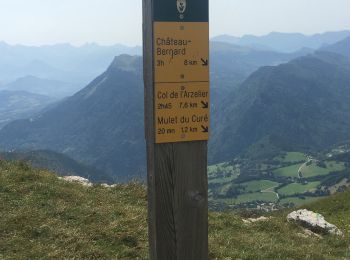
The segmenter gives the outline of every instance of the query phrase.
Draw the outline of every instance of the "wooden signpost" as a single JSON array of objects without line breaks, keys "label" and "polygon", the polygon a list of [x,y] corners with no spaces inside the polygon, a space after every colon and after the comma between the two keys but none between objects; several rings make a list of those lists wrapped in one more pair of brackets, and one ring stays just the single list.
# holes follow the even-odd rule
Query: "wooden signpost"
[{"label": "wooden signpost", "polygon": [[173,259],[184,260],[198,259],[203,260],[208,259],[208,209],[207,186],[207,141],[209,137],[210,124],[209,77],[209,33],[208,0],[143,0],[144,75],[145,91],[145,116],[147,151],[148,175],[149,226],[150,258],[160,260],[169,260]]}]

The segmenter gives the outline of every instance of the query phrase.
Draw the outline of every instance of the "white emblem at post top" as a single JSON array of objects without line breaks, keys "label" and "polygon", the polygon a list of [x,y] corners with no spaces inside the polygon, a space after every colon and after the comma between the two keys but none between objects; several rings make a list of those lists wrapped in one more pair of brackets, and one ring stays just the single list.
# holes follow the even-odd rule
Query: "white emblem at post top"
[{"label": "white emblem at post top", "polygon": [[183,19],[184,18],[184,14],[186,10],[186,0],[177,0],[177,9],[180,14],[180,19]]}]

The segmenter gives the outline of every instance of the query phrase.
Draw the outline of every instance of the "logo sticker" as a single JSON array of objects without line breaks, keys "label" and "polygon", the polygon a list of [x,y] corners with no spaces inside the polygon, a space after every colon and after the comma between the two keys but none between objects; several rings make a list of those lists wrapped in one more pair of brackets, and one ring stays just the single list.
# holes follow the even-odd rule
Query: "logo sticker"
[{"label": "logo sticker", "polygon": [[186,10],[186,0],[177,0],[177,9],[180,14],[180,18],[183,19],[184,17],[183,13],[184,14]]}]

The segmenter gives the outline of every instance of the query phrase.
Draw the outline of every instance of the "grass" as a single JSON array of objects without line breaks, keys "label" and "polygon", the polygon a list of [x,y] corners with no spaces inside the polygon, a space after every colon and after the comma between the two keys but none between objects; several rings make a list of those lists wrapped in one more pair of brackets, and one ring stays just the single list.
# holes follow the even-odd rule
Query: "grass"
[{"label": "grass", "polygon": [[258,192],[254,193],[247,193],[237,196],[237,198],[217,199],[217,201],[222,202],[224,202],[228,204],[235,204],[246,203],[256,201],[271,202],[275,202],[277,201],[277,197],[275,193],[265,193]]},{"label": "grass", "polygon": [[284,195],[288,196],[298,194],[302,194],[308,192],[314,192],[312,191],[316,190],[317,186],[319,186],[321,182],[317,182],[310,182],[306,184],[294,183],[288,185],[282,188],[277,191],[280,195]]},{"label": "grass", "polygon": [[298,171],[301,165],[302,164],[295,164],[287,167],[279,168],[273,171],[274,174],[285,177],[298,177]]},{"label": "grass", "polygon": [[238,177],[239,171],[232,166],[227,163],[222,163],[214,165],[208,166],[208,179],[210,184],[222,184],[231,182]]},{"label": "grass", "polygon": [[55,175],[39,170],[33,170],[23,163],[17,164],[0,162],[0,195],[1,199],[0,210],[1,214],[0,227],[0,259],[41,259],[45,258],[60,259],[110,259],[114,258],[127,259],[145,258],[147,254],[146,196],[144,187],[136,184],[121,185],[113,189],[107,189],[100,187],[86,188],[78,184],[67,183],[58,179]]},{"label": "grass", "polygon": [[320,200],[321,197],[307,197],[307,196],[303,198],[295,197],[290,197],[281,199],[279,203],[279,204],[283,205],[284,204],[294,203],[293,204],[298,207],[315,201]]},{"label": "grass", "polygon": [[[304,178],[308,178],[318,176],[324,176],[330,174],[331,172],[335,172],[340,171],[345,169],[344,163],[341,162],[331,161],[330,162],[326,162],[326,168],[324,168],[317,166],[314,162],[309,165],[306,165],[301,168],[302,177]],[[272,172],[276,175],[286,177],[293,177],[297,178],[299,177],[298,173],[299,167],[300,169],[301,164],[295,164],[290,166],[276,169]]]},{"label": "grass", "polygon": [[211,247],[211,253],[212,259],[301,259],[315,259],[319,260],[338,259],[350,259],[350,220],[349,216],[350,212],[350,191],[348,192],[339,194],[313,202],[302,207],[319,213],[325,216],[326,220],[338,226],[344,233],[345,237],[335,237],[328,234],[321,239],[314,237],[301,237],[302,229],[286,221],[286,215],[292,210],[286,211],[286,210],[273,213],[270,221],[246,225],[242,225],[240,217],[233,213],[215,213],[211,214],[209,230],[209,239]]},{"label": "grass", "polygon": [[318,166],[314,163],[313,163],[310,165],[302,168],[301,173],[302,171],[303,178],[306,178],[318,176],[322,176],[330,174],[331,172],[335,172],[340,171],[345,169],[344,163],[333,161],[329,161],[331,162],[326,162],[326,168],[323,168]]},{"label": "grass", "polygon": [[[232,213],[213,213],[211,216],[209,230],[209,240],[211,247],[211,254],[212,259],[309,259],[325,260],[330,259],[350,259],[350,241],[349,237],[350,227],[350,221],[348,216],[350,207],[349,203],[343,204],[343,200],[350,201],[349,193],[342,196],[333,198],[335,205],[328,205],[328,200],[310,204],[307,208],[323,214],[330,222],[335,224],[343,230],[346,234],[344,238],[336,237],[328,235],[320,239],[313,237],[301,237],[302,229],[286,221],[286,216],[288,212],[276,212],[270,221],[244,225],[239,217]],[[343,212],[338,215],[339,210],[344,207]],[[327,204],[324,207],[323,203]]]},{"label": "grass", "polygon": [[234,176],[227,176],[219,177],[208,180],[209,183],[212,184],[225,184],[230,183],[236,179],[237,177],[233,175]]},{"label": "grass", "polygon": [[276,157],[275,159],[279,161],[285,162],[296,163],[294,162],[306,161],[307,159],[306,155],[304,153],[296,152],[287,152],[284,158],[283,158],[280,156]]},{"label": "grass", "polygon": [[243,185],[245,188],[245,192],[256,192],[268,189],[276,186],[280,184],[278,183],[273,181],[265,180],[258,180],[254,181],[251,181],[240,184]]},{"label": "grass", "polygon": [[217,164],[208,166],[208,173],[209,175],[217,173],[217,172],[232,173],[234,172],[234,168],[233,166],[228,164],[229,163],[221,163]]},{"label": "grass", "polygon": [[220,193],[219,194],[225,195],[226,193],[227,195],[227,193],[230,189],[232,186],[232,184],[230,183],[224,183],[226,184],[222,184],[219,189],[216,190]]},{"label": "grass", "polygon": [[[148,259],[147,212],[146,187],[133,183],[110,189],[97,186],[89,188],[59,180],[55,175],[47,172],[33,169],[22,163],[11,163],[0,161],[0,213],[0,259]],[[304,238],[297,234],[302,232],[301,228],[285,220],[289,211],[274,212],[270,221],[251,224],[244,224],[241,216],[233,212],[209,214],[209,243],[210,259],[350,259],[350,253],[350,191],[315,202],[304,207],[323,214],[327,220],[336,225],[345,233],[345,237],[323,236],[323,240],[315,237]]]}]

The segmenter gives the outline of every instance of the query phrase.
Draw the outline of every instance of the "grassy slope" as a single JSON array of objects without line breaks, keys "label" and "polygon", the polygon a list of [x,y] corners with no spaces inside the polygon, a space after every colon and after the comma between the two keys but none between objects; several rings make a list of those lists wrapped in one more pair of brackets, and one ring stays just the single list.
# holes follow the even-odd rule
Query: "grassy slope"
[{"label": "grassy slope", "polygon": [[268,189],[273,187],[278,186],[279,183],[267,180],[261,180],[257,181],[252,181],[246,182],[242,184],[247,189],[244,191],[251,192],[259,192],[259,191]]},{"label": "grassy slope", "polygon": [[295,197],[290,197],[281,199],[280,202],[281,205],[292,203],[296,206],[301,206],[311,202],[316,201],[320,199],[320,197],[315,197],[303,196],[303,198]]},{"label": "grassy slope", "polygon": [[[334,162],[336,161],[332,161],[330,162],[326,162],[326,168],[323,168],[319,167],[313,163],[311,165],[302,167],[301,171],[302,175],[304,178],[308,178],[317,176],[321,176],[330,174],[331,172],[335,172],[340,171],[345,169],[344,163]],[[274,173],[277,175],[287,177],[298,177],[298,170],[302,164],[300,163],[301,164],[297,164],[281,168],[274,170]]]},{"label": "grassy slope", "polygon": [[276,194],[272,193],[266,193],[256,192],[254,193],[247,193],[240,195],[237,196],[237,198],[231,198],[217,199],[217,201],[221,202],[225,202],[231,204],[246,203],[251,201],[258,200],[264,202],[275,202],[277,201],[277,197]]},{"label": "grassy slope", "polygon": [[[65,259],[147,259],[147,252],[146,197],[145,188],[138,184],[121,185],[112,189],[108,189],[100,187],[86,188],[76,184],[66,183],[57,179],[54,175],[47,172],[32,169],[24,164],[0,162],[0,210],[1,214],[0,225],[0,259]],[[269,222],[252,224],[243,224],[241,217],[232,213],[210,213],[209,227],[210,259],[350,259],[349,237],[350,229],[350,193],[344,193],[309,205],[308,208],[324,214],[329,221],[339,226],[346,234],[344,238],[338,238],[326,235],[323,239],[298,237],[297,233],[301,232],[299,228],[285,221],[287,212],[277,212]]]},{"label": "grassy slope", "polygon": [[296,152],[288,152],[283,159],[281,156],[279,156],[276,158],[274,159],[279,160],[285,162],[295,162],[306,161],[307,159],[307,158],[304,153]]},{"label": "grassy slope", "polygon": [[[232,182],[233,180],[237,178],[238,174],[237,170],[232,166],[231,165],[227,165],[227,163],[221,163],[214,165],[208,166],[208,178],[210,183],[213,184],[223,184]],[[220,173],[219,175],[218,177],[218,173]]]},{"label": "grassy slope", "polygon": [[0,196],[1,200],[0,209],[1,214],[0,227],[0,259],[37,259],[47,257],[55,259],[101,259],[105,258],[110,259],[117,256],[121,258],[135,258],[145,256],[147,252],[146,219],[146,198],[143,186],[130,184],[113,189],[108,189],[100,187],[86,188],[78,184],[67,183],[58,179],[55,175],[43,171],[33,170],[24,164],[17,164],[0,162]]},{"label": "grassy slope", "polygon": [[332,161],[330,162],[326,162],[326,168],[323,168],[319,167],[313,163],[313,164],[302,169],[302,174],[304,178],[312,177],[316,176],[325,175],[331,174],[329,173],[334,172],[340,171],[345,169],[344,164],[339,162]]},{"label": "grassy slope", "polygon": [[319,180],[315,182],[311,182],[306,184],[294,183],[288,185],[276,191],[279,193],[279,194],[288,196],[296,194],[302,194],[306,192],[310,191],[310,192],[317,188],[320,184]]},{"label": "grassy slope", "polygon": [[296,165],[286,166],[288,167],[278,168],[272,172],[278,176],[289,177],[298,177],[298,169],[300,168],[301,164],[294,164]]}]

